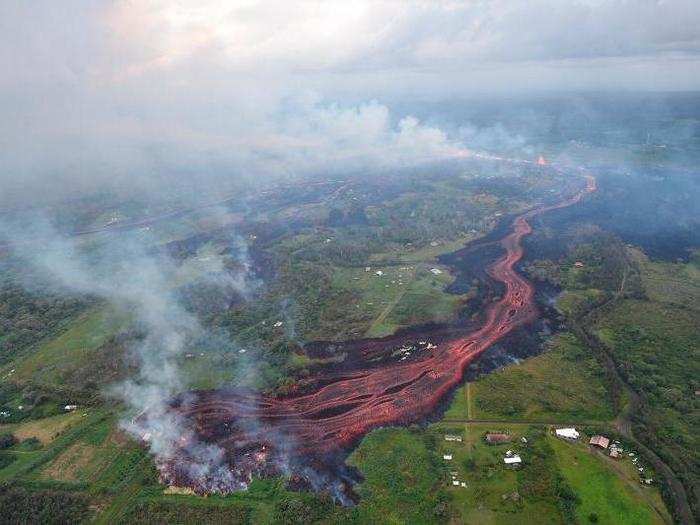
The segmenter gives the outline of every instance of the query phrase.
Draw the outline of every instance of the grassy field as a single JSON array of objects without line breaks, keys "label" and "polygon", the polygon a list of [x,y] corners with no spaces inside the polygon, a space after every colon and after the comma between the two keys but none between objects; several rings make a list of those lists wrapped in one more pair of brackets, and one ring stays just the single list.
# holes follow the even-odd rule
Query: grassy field
[{"label": "grassy field", "polygon": [[63,332],[39,345],[34,351],[5,366],[4,369],[14,369],[12,380],[18,382],[31,381],[35,383],[54,384],[62,385],[71,382],[71,376],[90,362],[94,362],[99,349],[122,327],[126,321],[123,316],[119,316],[111,308],[99,308],[88,311],[74,319]]},{"label": "grassy field", "polygon": [[563,476],[575,492],[579,500],[576,506],[576,513],[579,523],[614,523],[624,525],[661,524],[670,522],[670,518],[656,490],[640,485],[637,477],[631,479],[626,475],[615,470],[614,461],[592,450],[582,443],[569,443],[549,436],[549,441],[555,453],[557,463]]},{"label": "grassy field", "polygon": [[564,333],[549,339],[547,351],[540,355],[486,376],[475,382],[471,388],[474,400],[472,417],[476,419],[501,419],[542,421],[546,422],[605,421],[612,419],[614,414],[605,386],[603,372],[597,361],[574,336]]},{"label": "grassy field", "polygon": [[81,410],[68,413],[25,422],[18,424],[0,425],[0,433],[10,432],[20,440],[35,438],[44,445],[48,444],[64,431],[80,422],[83,417],[84,411]]},{"label": "grassy field", "polygon": [[359,468],[365,479],[357,490],[362,499],[359,506],[353,512],[354,520],[360,523],[428,523],[443,521],[448,515],[441,463],[435,447],[434,436],[421,430],[399,429],[383,429],[373,432],[364,439],[360,447],[351,455],[349,463]]},{"label": "grassy field", "polygon": [[[530,425],[471,423],[458,426],[448,423],[432,426],[430,431],[436,435],[440,457],[446,454],[452,456],[452,460],[443,460],[444,465],[443,480],[451,497],[451,506],[457,520],[463,523],[560,523],[560,513],[553,498],[528,498],[523,496],[520,472],[505,465],[502,458],[507,450],[513,450],[525,456],[526,447],[519,438],[530,434]],[[512,438],[512,442],[495,446],[486,444],[482,436],[488,431],[507,432]],[[444,439],[445,433],[464,437],[462,442],[449,442]],[[460,485],[454,486],[452,481],[458,481]]]}]

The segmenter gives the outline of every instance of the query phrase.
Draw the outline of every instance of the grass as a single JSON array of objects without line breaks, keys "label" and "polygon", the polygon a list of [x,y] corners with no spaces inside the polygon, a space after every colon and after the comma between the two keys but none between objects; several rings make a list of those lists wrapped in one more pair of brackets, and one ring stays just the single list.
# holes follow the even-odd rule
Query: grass
[{"label": "grass", "polygon": [[472,416],[473,407],[471,401],[471,394],[474,388],[473,383],[468,383],[454,391],[454,396],[449,406],[444,415],[444,419],[466,419]]},{"label": "grass", "polygon": [[35,351],[21,358],[5,368],[15,368],[13,380],[19,382],[30,381],[38,383],[55,384],[63,384],[73,371],[77,370],[91,360],[94,360],[99,348],[106,343],[109,337],[117,332],[124,320],[117,316],[111,308],[98,308],[89,311],[77,317],[62,333],[38,346]]},{"label": "grass", "polygon": [[20,441],[30,438],[37,438],[41,443],[45,445],[51,442],[63,432],[82,420],[84,411],[78,410],[73,412],[12,425],[0,425],[0,433],[11,431]]},{"label": "grass", "polygon": [[472,417],[476,419],[495,419],[541,421],[546,422],[605,421],[613,418],[614,414],[605,385],[603,370],[587,349],[571,334],[564,333],[551,338],[548,343],[549,349],[542,354],[481,378],[472,385],[471,393],[474,400]]},{"label": "grass", "polygon": [[441,514],[446,513],[445,496],[442,489],[442,468],[430,435],[421,431],[395,428],[378,430],[371,433],[364,439],[359,447],[349,458],[349,463],[361,469],[364,479],[357,490],[362,498],[354,513],[357,523],[432,523],[440,520]]},{"label": "grass", "polygon": [[593,522],[592,516],[596,516],[599,523],[632,524],[636,525],[664,523],[664,518],[669,519],[665,511],[662,518],[650,505],[649,499],[655,490],[645,487],[640,487],[638,481],[627,482],[606,463],[613,461],[589,450],[583,443],[569,443],[549,436],[551,446],[554,451],[560,471],[579,499],[576,509],[576,516],[580,524]]},{"label": "grass", "polygon": [[584,290],[567,290],[562,293],[557,300],[555,308],[565,315],[574,315],[585,310],[591,306],[602,302],[605,298],[606,294],[603,290],[595,289],[588,289]]},{"label": "grass", "polygon": [[84,474],[85,470],[93,460],[97,451],[96,447],[82,442],[73,443],[42,471],[41,477],[51,479],[62,481],[76,481],[84,479]]},{"label": "grass", "polygon": [[[409,264],[402,266],[370,266],[370,271],[360,268],[334,267],[332,287],[351,292],[356,299],[355,303],[346,306],[361,311],[367,323],[364,328],[366,337],[378,337],[390,335],[400,328],[423,323],[446,321],[452,318],[465,298],[445,293],[443,289],[455,279],[446,271],[436,276],[429,270],[438,265]],[[377,275],[376,271],[381,271],[383,275]]]},{"label": "grass", "polygon": [[74,424],[62,426],[60,432],[52,431],[47,435],[53,436],[51,440],[41,448],[37,450],[18,450],[12,453],[17,457],[15,461],[0,471],[0,481],[6,480],[29,479],[36,477],[41,469],[54,460],[65,450],[82,437],[89,434],[93,427],[104,422],[107,417],[104,411],[93,409],[86,416],[76,420]]},{"label": "grass", "polygon": [[410,246],[402,246],[393,251],[374,254],[370,257],[370,261],[375,264],[383,264],[390,261],[411,264],[434,261],[441,255],[455,251],[463,247],[468,243],[479,237],[480,233],[471,233],[454,240],[442,241],[434,241],[438,243],[434,247],[429,243],[419,248],[414,248]]},{"label": "grass", "polygon": [[[530,434],[531,425],[472,423],[462,425],[463,442],[446,442],[443,434],[455,434],[455,424],[444,423],[432,426],[430,430],[436,434],[440,458],[444,454],[452,455],[452,461],[444,461],[444,471],[443,480],[451,497],[451,503],[460,523],[560,523],[560,513],[553,498],[526,498],[523,493],[520,471],[507,467],[503,461],[506,450],[513,450],[521,454],[525,461],[529,459],[528,447],[521,442],[519,438]],[[484,434],[490,431],[505,432],[512,436],[512,442],[499,445],[487,445],[483,438]],[[466,483],[467,487],[452,485],[452,473],[456,473],[457,481]]]}]

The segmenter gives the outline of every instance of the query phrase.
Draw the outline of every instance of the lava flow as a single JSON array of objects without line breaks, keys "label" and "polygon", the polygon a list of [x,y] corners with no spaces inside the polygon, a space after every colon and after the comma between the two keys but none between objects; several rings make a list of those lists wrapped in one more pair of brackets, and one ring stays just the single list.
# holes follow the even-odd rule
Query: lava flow
[{"label": "lava flow", "polygon": [[[586,194],[596,190],[595,178],[587,176],[587,187],[565,201],[521,214],[514,219],[511,232],[499,241],[507,253],[488,268],[489,275],[506,286],[502,297],[487,307],[484,321],[479,329],[459,337],[454,336],[434,345],[423,345],[410,359],[374,364],[367,363],[351,371],[328,368],[304,383],[298,393],[282,397],[266,396],[255,392],[235,390],[215,390],[190,393],[188,401],[177,401],[173,408],[190,421],[203,442],[216,444],[225,452],[225,460],[243,485],[252,475],[273,471],[304,475],[299,465],[322,464],[350,447],[372,429],[382,426],[416,422],[428,416],[436,407],[461,381],[467,365],[497,341],[516,328],[531,322],[537,317],[533,285],[515,271],[514,266],[523,256],[522,239],[533,230],[527,220],[544,212],[574,204]],[[175,460],[161,469],[164,480],[172,484],[196,487],[201,481],[189,479],[184,468]]]}]

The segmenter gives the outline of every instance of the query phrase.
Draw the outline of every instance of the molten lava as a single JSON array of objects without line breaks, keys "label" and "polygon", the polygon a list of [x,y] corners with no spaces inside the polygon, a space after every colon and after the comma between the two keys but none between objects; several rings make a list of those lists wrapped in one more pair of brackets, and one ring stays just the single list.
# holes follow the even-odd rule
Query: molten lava
[{"label": "molten lava", "polygon": [[[512,231],[499,241],[507,253],[488,268],[489,275],[505,285],[505,292],[499,300],[490,304],[485,313],[485,320],[479,329],[465,335],[420,348],[409,360],[373,365],[369,363],[352,371],[329,368],[303,383],[298,393],[283,397],[270,396],[248,391],[234,390],[195,391],[195,400],[173,406],[192,423],[203,442],[215,443],[226,452],[226,460],[233,471],[247,464],[256,472],[263,470],[260,464],[266,460],[279,461],[284,457],[293,460],[319,462],[347,449],[372,429],[382,426],[415,422],[430,414],[436,407],[462,380],[466,367],[489,347],[515,329],[533,321],[537,316],[533,286],[513,268],[523,255],[522,238],[532,232],[528,219],[548,211],[572,205],[596,189],[595,178],[588,176],[586,188],[567,200],[557,204],[532,210],[516,217],[512,224]],[[189,480],[177,478],[177,484],[187,485]],[[289,470],[289,462],[277,472]]]}]

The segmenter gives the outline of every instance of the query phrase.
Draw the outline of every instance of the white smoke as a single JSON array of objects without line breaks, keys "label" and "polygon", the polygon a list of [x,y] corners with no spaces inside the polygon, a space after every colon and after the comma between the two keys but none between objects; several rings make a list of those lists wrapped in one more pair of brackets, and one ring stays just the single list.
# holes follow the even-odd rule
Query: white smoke
[{"label": "white smoke", "polygon": [[[86,242],[64,237],[51,228],[48,222],[34,217],[31,225],[0,225],[0,236],[12,243],[14,252],[44,274],[59,288],[101,298],[118,310],[130,316],[139,333],[144,335],[131,348],[139,364],[136,375],[121,383],[109,386],[107,393],[125,403],[129,415],[121,422],[122,427],[134,437],[147,443],[159,467],[173,460],[175,454],[185,452],[188,456],[186,464],[194,479],[204,480],[209,488],[230,487],[234,480],[223,460],[225,454],[219,447],[198,442],[194,430],[185,419],[170,409],[169,403],[188,386],[177,361],[183,353],[207,335],[197,319],[179,303],[173,281],[178,272],[177,266],[167,255],[148,246],[141,237],[124,234],[109,236],[96,242]],[[223,277],[222,285],[244,287],[246,280]],[[18,232],[31,237],[43,239],[42,244],[28,243]],[[208,284],[216,282],[210,275]],[[249,270],[249,261],[242,266]]]}]

